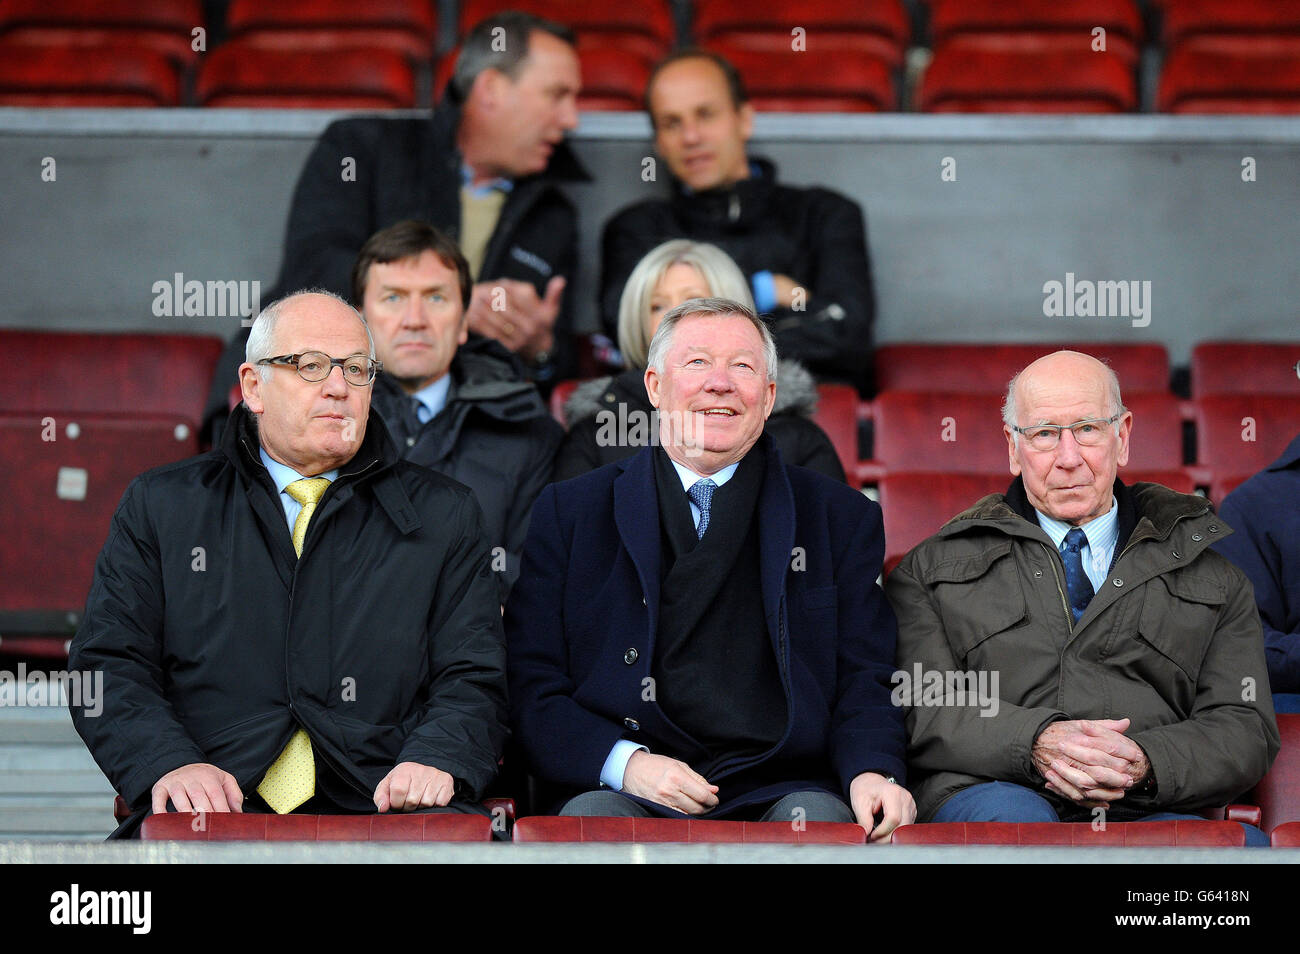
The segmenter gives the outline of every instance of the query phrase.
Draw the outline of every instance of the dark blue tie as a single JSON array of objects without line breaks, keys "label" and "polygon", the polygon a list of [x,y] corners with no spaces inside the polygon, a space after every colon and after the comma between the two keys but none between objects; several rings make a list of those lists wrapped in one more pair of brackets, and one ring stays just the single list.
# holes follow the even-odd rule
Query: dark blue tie
[{"label": "dark blue tie", "polygon": [[1094,590],[1090,581],[1083,568],[1080,549],[1088,544],[1085,532],[1078,527],[1069,531],[1062,544],[1060,550],[1063,560],[1070,603],[1075,622],[1080,619],[1094,594]]},{"label": "dark blue tie", "polygon": [[697,528],[697,537],[702,538],[709,524],[711,499],[718,486],[710,479],[704,478],[692,485],[687,492],[688,496],[700,510],[700,518]]}]

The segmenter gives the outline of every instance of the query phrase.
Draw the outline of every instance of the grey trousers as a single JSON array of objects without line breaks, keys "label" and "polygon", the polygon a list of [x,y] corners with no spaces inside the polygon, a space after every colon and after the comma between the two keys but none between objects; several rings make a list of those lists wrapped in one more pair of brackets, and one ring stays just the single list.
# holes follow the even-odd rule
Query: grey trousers
[{"label": "grey trousers", "polygon": [[[809,821],[854,823],[856,820],[850,808],[841,799],[820,790],[790,793],[769,806],[757,820],[767,822]],[[618,792],[601,790],[583,793],[568,801],[559,812],[561,816],[656,818],[648,808]]]}]

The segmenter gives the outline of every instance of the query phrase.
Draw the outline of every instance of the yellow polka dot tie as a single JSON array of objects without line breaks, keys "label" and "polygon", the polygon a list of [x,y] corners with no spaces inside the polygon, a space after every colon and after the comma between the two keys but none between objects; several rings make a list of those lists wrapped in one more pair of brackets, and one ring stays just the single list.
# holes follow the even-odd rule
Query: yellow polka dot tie
[{"label": "yellow polka dot tie", "polygon": [[[291,812],[314,795],[314,759],[310,740],[306,732],[300,728],[296,731],[267,772],[257,789],[258,793],[275,812],[282,814]],[[307,478],[291,482],[284,490],[303,507],[295,522],[292,539],[296,553],[301,556],[307,529],[319,501],[331,482],[322,478]]]}]

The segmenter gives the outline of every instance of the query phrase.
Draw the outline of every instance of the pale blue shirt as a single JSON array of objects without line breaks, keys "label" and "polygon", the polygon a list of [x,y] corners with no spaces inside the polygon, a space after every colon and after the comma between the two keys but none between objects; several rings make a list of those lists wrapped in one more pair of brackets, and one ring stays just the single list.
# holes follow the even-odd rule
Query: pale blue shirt
[{"label": "pale blue shirt", "polygon": [[[619,740],[613,746],[602,767],[600,778],[601,783],[611,789],[621,791],[627,763],[635,752],[639,750],[649,751],[645,745],[629,740]],[[684,492],[704,477],[687,467],[669,458],[682,483]],[[719,488],[733,477],[739,462],[727,466],[709,477]],[[693,520],[697,530],[702,515],[697,505],[688,499]]]},{"label": "pale blue shirt", "polygon": [[[304,477],[291,468],[272,459],[267,453],[265,449],[261,447],[260,452],[261,459],[266,467],[277,490],[281,504],[284,510],[290,532],[292,534],[295,523],[302,510],[302,505],[285,491],[286,486]],[[333,482],[339,476],[339,470],[336,468],[316,476]]]},{"label": "pale blue shirt", "polygon": [[448,398],[451,380],[450,374],[446,373],[442,377],[411,395],[419,404],[416,412],[421,424],[426,423],[438,415],[445,406]]},{"label": "pale blue shirt", "polygon": [[[1106,579],[1118,541],[1118,508],[1114,499],[1108,513],[1089,522],[1082,527],[1088,542],[1080,551],[1082,566],[1093,587],[1094,593],[1099,592]],[[1059,551],[1067,533],[1075,527],[1035,511],[1041,528],[1047,533]]]}]

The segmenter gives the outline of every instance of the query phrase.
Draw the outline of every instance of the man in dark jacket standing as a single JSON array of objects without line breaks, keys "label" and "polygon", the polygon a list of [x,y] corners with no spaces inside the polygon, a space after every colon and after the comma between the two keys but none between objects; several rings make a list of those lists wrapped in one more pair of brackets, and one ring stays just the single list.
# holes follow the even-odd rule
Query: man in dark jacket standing
[{"label": "man in dark jacket standing", "polygon": [[890,704],[888,685],[895,640],[893,616],[876,583],[884,550],[879,507],[842,483],[784,462],[762,427],[775,399],[775,347],[766,324],[744,305],[723,299],[693,299],[667,313],[651,342],[645,386],[660,415],[660,442],[629,459],[544,489],[535,508],[521,574],[506,609],[512,723],[533,772],[556,791],[565,814],[858,822],[878,843],[915,816],[912,798],[902,786],[903,714]]},{"label": "man in dark jacket standing", "polygon": [[[572,370],[571,312],[564,304],[564,289],[576,266],[577,225],[575,208],[559,186],[589,179],[563,138],[576,125],[580,70],[569,29],[526,13],[502,13],[480,22],[466,37],[444,100],[429,119],[358,118],[337,120],[328,127],[303,167],[292,202],[276,295],[307,287],[321,287],[346,297],[353,263],[366,239],[380,229],[406,218],[429,221],[456,240],[469,260],[475,284],[469,313],[470,332],[499,341],[524,361],[532,377],[544,388]],[[206,417],[223,416],[245,335],[240,334],[228,348],[215,374]]]},{"label": "man in dark jacket standing", "polygon": [[1237,532],[1215,544],[1215,549],[1239,567],[1251,580],[1263,630],[1270,683],[1278,712],[1300,713],[1300,505],[1300,436],[1296,437],[1278,459],[1228,494],[1220,506],[1219,515],[1233,526]]},{"label": "man in dark jacket standing", "polygon": [[370,386],[378,369],[366,327],[354,309],[330,294],[302,293],[268,306],[254,324],[240,377],[245,401],[233,413],[221,447],[205,455],[148,472],[135,480],[125,493],[98,561],[83,623],[69,650],[72,668],[105,673],[102,716],[73,706],[73,722],[106,775],[136,813],[118,833],[132,833],[149,810],[344,813],[426,810],[468,811],[494,776],[505,736],[504,648],[496,590],[478,506],[468,489],[396,456],[381,421],[370,415]]},{"label": "man in dark jacket standing", "polygon": [[780,356],[800,361],[820,380],[842,380],[864,389],[869,386],[874,298],[862,210],[851,200],[823,188],[799,188],[778,184],[773,163],[746,155],[746,145],[752,133],[754,112],[737,71],[725,58],[705,50],[686,50],[671,55],[656,67],[647,86],[646,106],[655,134],[655,148],[672,173],[671,198],[642,201],[619,212],[605,225],[600,304],[606,332],[616,341],[619,299],[631,271],[645,254],[668,239],[685,238],[716,244],[731,256],[750,280],[758,312],[771,315]]},{"label": "man in dark jacket standing", "polygon": [[[1280,747],[1269,691],[1260,628],[1247,580],[1209,546],[1232,531],[1202,499],[1143,482],[1129,487],[1117,479],[1117,468],[1127,462],[1132,421],[1113,372],[1091,356],[1067,351],[1040,358],[1012,380],[1003,413],[1013,482],[1006,494],[985,497],[914,549],[890,575],[885,588],[899,621],[899,670],[895,675],[895,702],[907,709],[909,753],[921,821],[955,822],[1124,821],[1193,818],[1244,793],[1264,775]],[[1247,843],[1268,845],[1267,835],[1247,827]]]},{"label": "man in dark jacket standing", "polygon": [[455,243],[426,223],[406,220],[374,234],[362,249],[353,272],[353,299],[370,325],[385,372],[375,382],[373,399],[403,457],[442,473],[472,488],[482,509],[503,603],[517,572],[532,506],[541,488],[550,482],[556,451],[564,435],[532,384],[521,376],[511,355],[488,338],[467,345],[467,312],[470,296],[469,266]]}]

